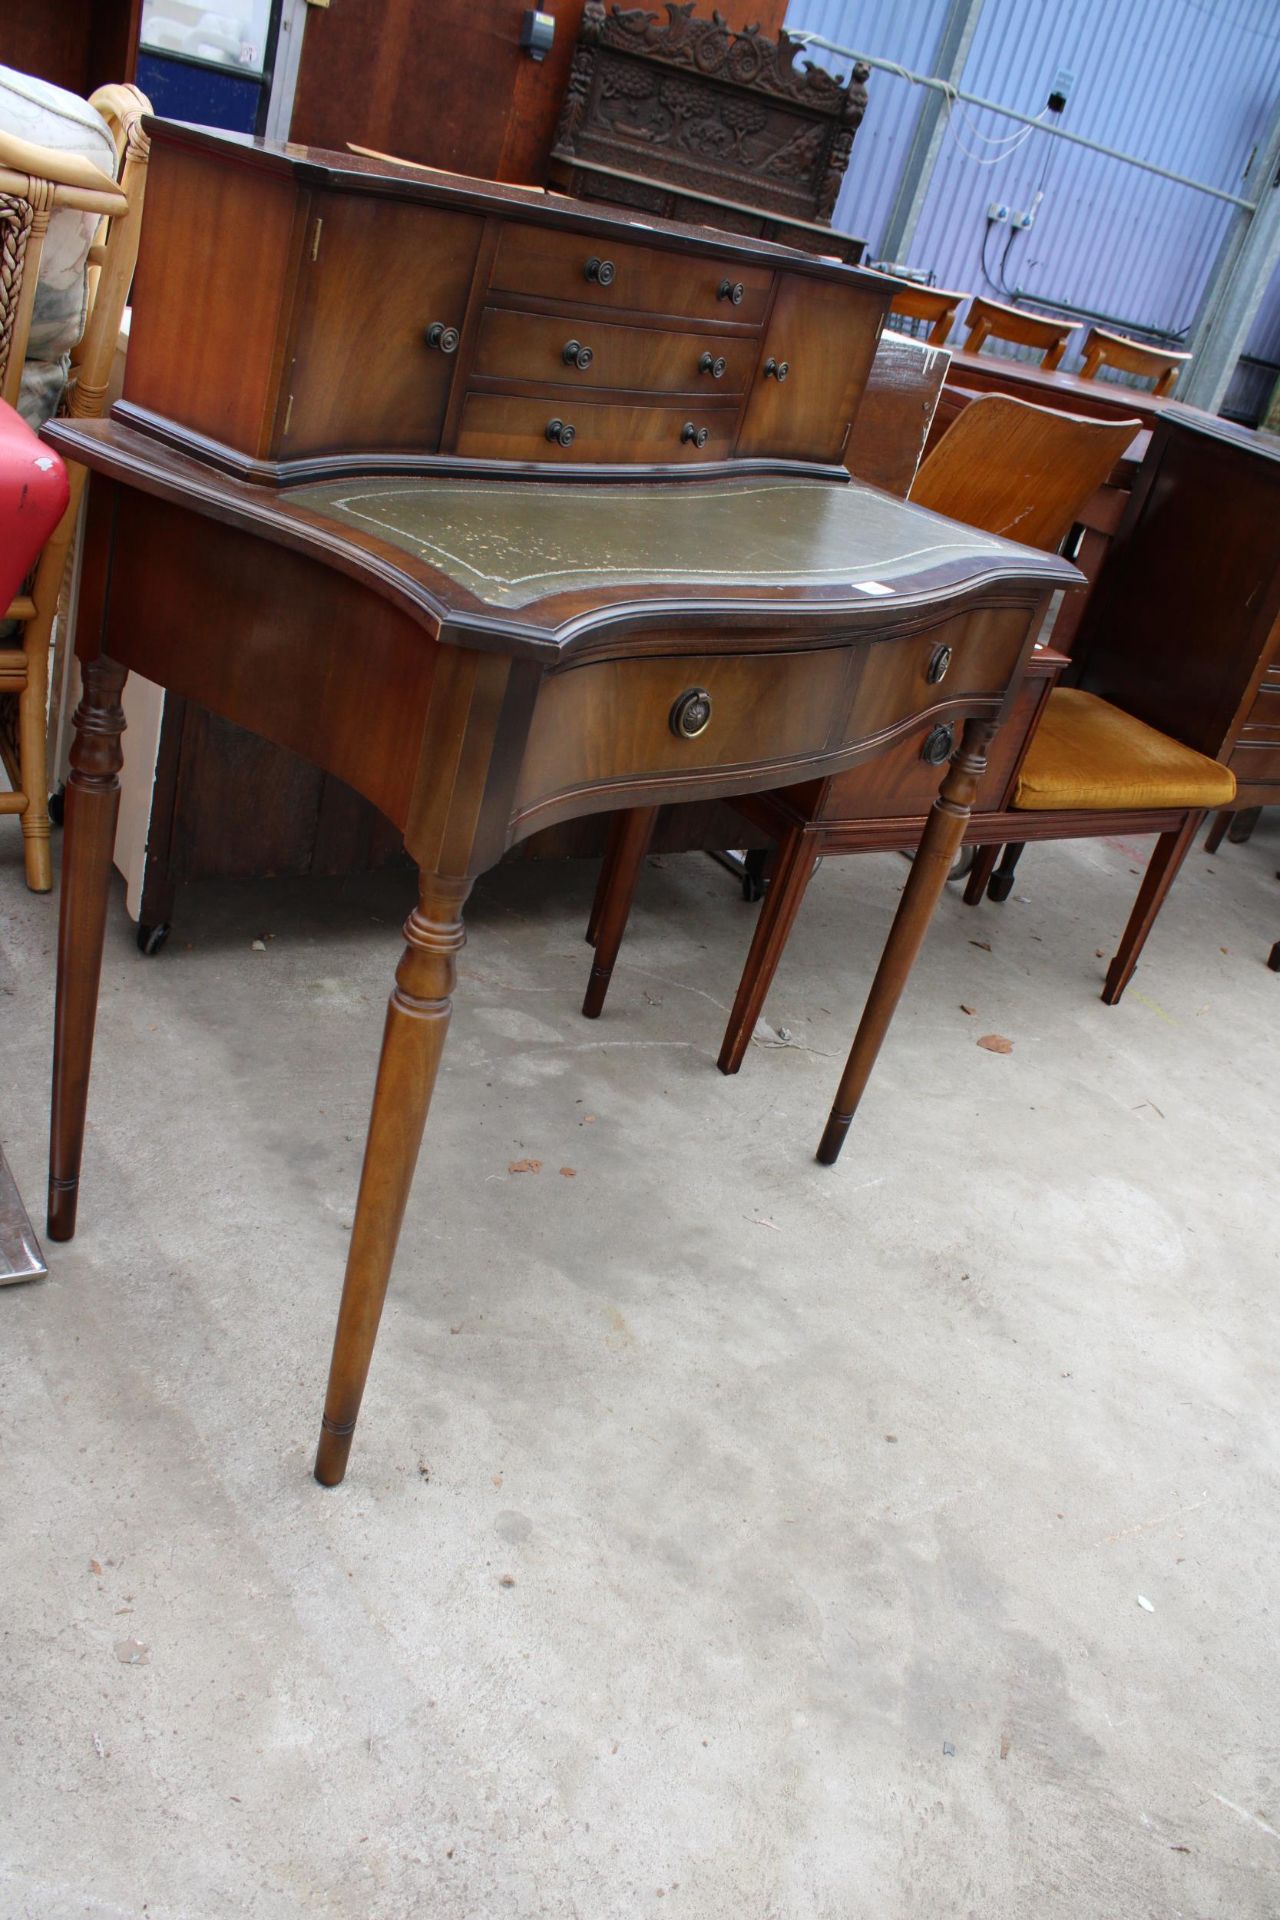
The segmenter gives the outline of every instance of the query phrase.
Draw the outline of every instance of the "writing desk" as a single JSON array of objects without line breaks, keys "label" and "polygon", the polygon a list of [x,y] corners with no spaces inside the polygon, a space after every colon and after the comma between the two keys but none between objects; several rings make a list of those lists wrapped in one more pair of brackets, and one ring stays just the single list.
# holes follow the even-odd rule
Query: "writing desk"
[{"label": "writing desk", "polygon": [[[1051,591],[1079,578],[1064,562],[958,526],[854,482],[821,459],[852,418],[849,363],[805,352],[798,413],[779,410],[779,346],[822,318],[873,344],[887,294],[855,270],[802,262],[818,289],[794,335],[780,300],[795,257],[780,249],[695,235],[674,272],[664,253],[683,230],[647,230],[627,245],[656,254],[629,297],[693,303],[724,285],[755,288],[754,316],[737,333],[740,387],[718,428],[719,450],[685,469],[647,459],[671,405],[606,397],[596,434],[633,459],[597,469],[458,456],[458,434],[527,441],[549,398],[532,375],[478,389],[487,407],[466,426],[471,400],[422,358],[435,423],[429,451],[380,447],[365,416],[314,372],[350,363],[368,319],[349,274],[298,289],[329,221],[369,256],[381,216],[429,256],[438,221],[479,206],[478,258],[452,292],[460,322],[451,349],[463,365],[497,306],[475,277],[516,256],[537,286],[583,252],[577,229],[618,242],[619,217],[363,171],[349,180],[344,162],[154,128],[160,228],[145,235],[130,390],[108,421],[52,426],[48,437],[91,470],[77,646],[83,672],[65,814],[48,1231],[56,1241],[73,1233],[121,756],[121,687],[130,668],[313,761],[362,792],[398,826],[421,877],[388,1009],[315,1472],[325,1485],[342,1480],[451,1007],[464,904],[475,878],[533,829],[587,812],[759,791],[875,758],[928,718],[924,756],[945,775],[859,1030],[852,1081],[864,1084],[963,830],[990,736],[1010,701]],[[292,283],[255,333],[269,366],[248,368],[234,391],[177,391],[170,331],[184,317],[208,379],[228,323],[211,282],[177,270],[170,248],[227,220],[230,202],[261,216],[264,203],[298,243],[276,270]],[[563,298],[581,345],[599,285],[580,265]],[[324,449],[337,415],[366,435],[359,451]],[[452,318],[433,283],[417,342]],[[350,190],[358,212],[315,209],[319,187]],[[652,317],[624,310],[608,323],[643,335]],[[540,333],[514,331],[539,375]],[[376,345],[373,355],[410,392],[409,374]],[[526,318],[566,318],[535,292]],[[650,340],[617,349],[631,368]],[[173,415],[140,402],[169,391]]]}]

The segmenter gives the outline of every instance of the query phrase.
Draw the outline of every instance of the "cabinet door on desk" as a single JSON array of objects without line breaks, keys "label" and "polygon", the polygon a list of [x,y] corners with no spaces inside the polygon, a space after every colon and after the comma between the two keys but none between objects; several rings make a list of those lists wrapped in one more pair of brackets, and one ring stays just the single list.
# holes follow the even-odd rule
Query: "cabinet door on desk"
[{"label": "cabinet door on desk", "polygon": [[838,461],[874,358],[885,302],[879,294],[798,277],[781,282],[768,325],[737,449],[738,454]]},{"label": "cabinet door on desk", "polygon": [[360,196],[315,195],[308,240],[299,272],[297,305],[273,450],[285,459],[331,450],[436,450],[457,357],[443,331],[431,345],[427,336],[432,327],[461,330],[483,222],[473,215]]}]

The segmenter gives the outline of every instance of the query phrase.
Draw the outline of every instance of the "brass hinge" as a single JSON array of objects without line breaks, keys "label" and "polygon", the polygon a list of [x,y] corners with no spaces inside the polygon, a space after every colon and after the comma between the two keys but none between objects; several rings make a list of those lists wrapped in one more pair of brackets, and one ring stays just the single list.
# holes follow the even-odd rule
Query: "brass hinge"
[{"label": "brass hinge", "polygon": [[282,437],[287,437],[289,431],[294,402],[294,395],[290,393],[288,399],[282,431]]},{"label": "brass hinge", "polygon": [[323,220],[318,217],[315,224],[311,249],[310,257],[313,262],[318,258]]}]

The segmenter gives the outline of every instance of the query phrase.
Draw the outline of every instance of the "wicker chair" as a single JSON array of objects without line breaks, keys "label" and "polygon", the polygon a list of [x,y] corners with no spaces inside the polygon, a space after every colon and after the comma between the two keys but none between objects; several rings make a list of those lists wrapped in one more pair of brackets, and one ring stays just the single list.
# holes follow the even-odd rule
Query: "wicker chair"
[{"label": "wicker chair", "polygon": [[[149,144],[140,122],[151,104],[134,86],[103,87],[87,103],[44,83],[0,67],[0,395],[37,429],[57,409],[85,418],[101,414],[137,253]],[[0,614],[0,634],[6,655],[17,662],[0,693],[0,757],[13,791],[0,791],[0,811],[21,818],[27,885],[37,892],[51,888],[46,744],[51,634],[83,486],[83,469],[71,468],[69,504],[23,588]],[[56,134],[63,123],[74,137],[71,150],[26,137],[31,131]]]}]

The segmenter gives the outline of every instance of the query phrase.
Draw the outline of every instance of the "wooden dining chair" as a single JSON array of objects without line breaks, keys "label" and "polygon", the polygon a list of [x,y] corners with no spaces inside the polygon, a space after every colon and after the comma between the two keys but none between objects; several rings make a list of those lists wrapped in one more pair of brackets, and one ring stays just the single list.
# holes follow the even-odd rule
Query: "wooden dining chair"
[{"label": "wooden dining chair", "polygon": [[1049,372],[1059,367],[1076,322],[1061,321],[975,296],[966,315],[967,330],[962,346],[964,351],[977,353],[988,339],[1005,341],[1043,351],[1042,367]]},{"label": "wooden dining chair", "polygon": [[1090,331],[1084,343],[1082,365],[1079,371],[1081,379],[1094,379],[1102,366],[1154,380],[1153,392],[1160,397],[1170,393],[1182,368],[1191,358],[1190,354],[1149,346],[1095,326]]},{"label": "wooden dining chair", "polygon": [[928,323],[927,341],[934,346],[945,345],[960,306],[968,297],[966,293],[905,282],[893,298],[890,311],[892,315]]},{"label": "wooden dining chair", "polygon": [[[910,499],[948,517],[1048,550],[1058,549],[1085,503],[1103,483],[1139,428],[1138,421],[1103,422],[1043,409],[1004,395],[985,395],[968,404],[921,466]],[[718,1065],[725,1074],[739,1070],[817,862],[824,855],[915,846],[936,785],[936,769],[921,762],[919,739],[904,741],[900,765],[894,757],[774,795],[750,796],[739,803],[747,818],[770,829],[777,845],[773,868],[722,1044]],[[602,1009],[653,823],[648,809],[618,815],[588,931],[596,950],[583,1012],[594,1018]],[[972,843],[986,838],[983,821],[1007,808],[1027,745],[1064,660],[1056,655],[1035,662],[998,739],[965,837]]]},{"label": "wooden dining chair", "polygon": [[[86,102],[44,82],[0,69],[0,395],[37,429],[58,407],[75,418],[101,415],[137,253],[149,143],[141,123],[151,104],[134,86],[102,87]],[[84,482],[83,468],[70,467],[70,503],[40,554],[32,577],[0,613],[4,647],[21,663],[0,687],[0,757],[13,789],[0,795],[0,812],[20,816],[27,883],[36,892],[52,887],[46,741],[51,635]],[[71,149],[51,144],[63,129],[77,144]]]}]

